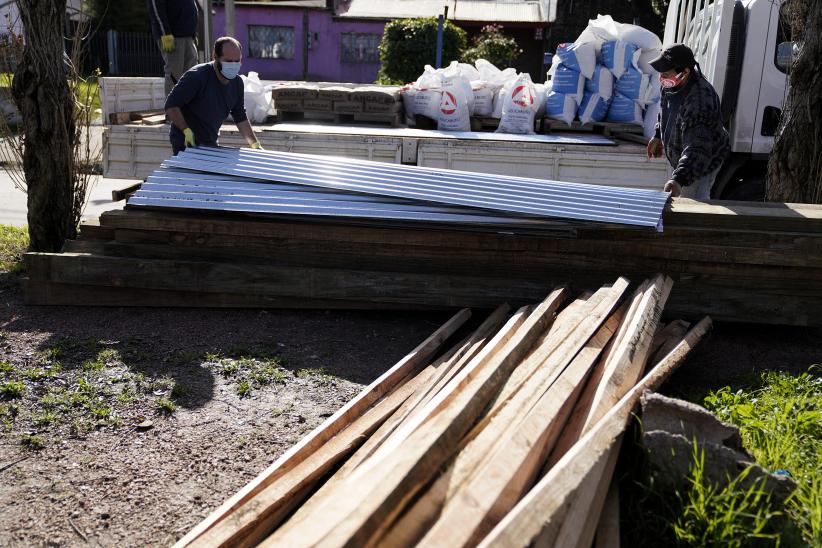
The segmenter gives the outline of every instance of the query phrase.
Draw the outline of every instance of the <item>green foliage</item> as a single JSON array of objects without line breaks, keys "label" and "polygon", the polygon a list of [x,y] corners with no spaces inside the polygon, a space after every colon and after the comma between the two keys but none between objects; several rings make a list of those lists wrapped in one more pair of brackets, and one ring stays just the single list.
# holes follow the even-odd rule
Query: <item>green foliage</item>
[{"label": "green foliage", "polygon": [[237,392],[240,397],[244,397],[250,394],[252,388],[250,382],[246,380],[244,380],[237,384]]},{"label": "green foliage", "polygon": [[155,406],[158,411],[164,414],[168,415],[172,414],[177,410],[177,406],[174,402],[167,398],[161,397],[155,398]]},{"label": "green foliage", "polygon": [[704,453],[695,444],[693,461],[688,479],[691,488],[682,496],[682,510],[673,527],[678,543],[690,546],[719,546],[731,548],[740,548],[768,540],[779,545],[780,535],[773,530],[774,521],[781,514],[773,509],[769,494],[762,489],[764,478],[746,489],[743,484],[751,469],[744,470],[724,487],[719,487],[706,480],[704,473]]},{"label": "green foliage", "polygon": [[462,57],[463,62],[473,64],[478,59],[484,59],[501,69],[509,67],[522,52],[514,38],[506,36],[502,31],[503,26],[494,24],[483,27],[480,34],[474,38],[472,47],[466,50]]},{"label": "green foliage", "polygon": [[[426,64],[434,65],[436,57],[437,20],[433,18],[424,19],[403,19],[391,21],[385,25],[382,41],[379,47],[381,66],[378,77],[378,84],[403,84],[414,81],[423,71]],[[443,37],[442,60],[444,66],[461,57],[467,45],[467,33],[449,21],[445,20],[443,28]]]},{"label": "green foliage", "polygon": [[758,463],[769,470],[784,469],[789,471],[797,483],[797,489],[788,501],[787,512],[802,533],[805,541],[811,545],[822,546],[822,379],[819,375],[819,366],[814,366],[809,372],[796,376],[781,372],[767,372],[762,374],[760,387],[735,391],[726,387],[711,393],[705,398],[704,405],[723,420],[731,422],[740,428],[743,444],[755,457]]},{"label": "green foliage", "polygon": [[151,32],[149,15],[145,1],[138,0],[88,0],[87,9],[92,18],[92,28],[99,27],[100,31],[113,30],[128,32]]},{"label": "green foliage", "polygon": [[45,447],[45,442],[43,438],[39,436],[30,434],[23,434],[20,439],[21,445],[30,450],[35,451],[39,450]]},{"label": "green foliage", "polygon": [[10,272],[15,273],[23,270],[22,257],[29,245],[29,238],[27,229],[5,225],[0,225],[0,272]]},{"label": "green foliage", "polygon": [[13,399],[20,398],[25,392],[26,387],[24,383],[20,381],[8,381],[0,384],[0,397],[8,399]]}]

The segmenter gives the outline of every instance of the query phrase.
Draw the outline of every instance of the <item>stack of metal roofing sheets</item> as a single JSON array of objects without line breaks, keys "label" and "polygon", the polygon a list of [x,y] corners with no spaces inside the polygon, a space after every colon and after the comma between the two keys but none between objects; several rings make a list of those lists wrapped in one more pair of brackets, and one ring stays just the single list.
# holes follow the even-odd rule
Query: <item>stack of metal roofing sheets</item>
[{"label": "stack of metal roofing sheets", "polygon": [[611,224],[662,229],[662,213],[670,195],[664,192],[552,181],[392,164],[334,157],[246,149],[199,148],[186,150],[164,162],[128,201],[128,207],[188,209],[328,219],[384,224],[425,223],[486,230],[521,232],[560,231],[590,224]]}]

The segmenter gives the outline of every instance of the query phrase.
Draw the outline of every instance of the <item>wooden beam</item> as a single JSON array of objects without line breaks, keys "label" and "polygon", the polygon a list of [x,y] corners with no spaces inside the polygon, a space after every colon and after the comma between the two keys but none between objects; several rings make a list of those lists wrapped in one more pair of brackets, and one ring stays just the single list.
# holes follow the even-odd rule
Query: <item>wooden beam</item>
[{"label": "wooden beam", "polygon": [[263,546],[286,545],[324,545],[363,544],[380,533],[450,457],[458,447],[459,442],[499,388],[502,381],[522,358],[549,322],[564,296],[564,290],[556,290],[540,304],[504,346],[490,358],[483,352],[473,362],[482,366],[467,365],[453,381],[425,407],[431,412],[424,428],[415,429],[396,452],[392,450],[381,456],[386,444],[342,484],[336,493],[316,509],[310,525],[285,535],[275,533],[264,542]]},{"label": "wooden beam", "polygon": [[496,546],[530,546],[533,542],[552,547],[560,527],[567,514],[573,500],[580,495],[580,489],[590,477],[601,473],[611,454],[611,450],[624,431],[633,410],[643,392],[657,388],[684,360],[690,351],[704,336],[710,328],[711,322],[709,318],[704,318],[688,333],[683,341],[659,364],[655,367],[635,386],[562,457],[557,463],[495,528],[482,541],[478,546],[485,548]]},{"label": "wooden beam", "polygon": [[624,290],[614,290],[610,300],[604,300],[545,359],[541,367],[476,439],[485,438],[485,442],[464,451],[481,463],[471,471],[470,476],[446,504],[440,517],[421,541],[424,546],[474,546],[514,506],[524,492],[533,484],[544,461],[553,446],[583,387],[585,378],[621,322],[619,313],[605,323],[605,318],[613,310]]},{"label": "wooden beam", "polygon": [[465,309],[460,311],[387,371],[381,375],[356,396],[284,454],[265,470],[185,535],[175,546],[180,548],[188,545],[227,516],[236,510],[271,483],[314,453],[324,444],[365,412],[378,400],[401,383],[410,375],[425,365],[451,335],[470,318],[470,311]]}]

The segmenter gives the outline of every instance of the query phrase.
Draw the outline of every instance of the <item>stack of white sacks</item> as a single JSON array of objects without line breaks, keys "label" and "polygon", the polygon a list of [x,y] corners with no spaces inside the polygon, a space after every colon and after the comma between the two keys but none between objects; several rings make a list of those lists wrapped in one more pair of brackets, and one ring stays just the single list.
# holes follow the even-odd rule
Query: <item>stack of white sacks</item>
[{"label": "stack of white sacks", "polygon": [[609,16],[600,16],[595,20],[590,20],[587,28],[574,43],[559,45],[549,73],[552,77],[548,85],[551,89],[547,99],[546,112],[549,117],[571,123],[577,116],[582,123],[605,121],[642,125],[647,138],[652,135],[659,111],[660,91],[658,74],[648,63],[661,53],[661,41],[655,34],[639,26],[617,23]]},{"label": "stack of white sacks", "polygon": [[543,84],[534,84],[527,73],[518,74],[514,68],[499,69],[485,59],[478,59],[474,65],[452,62],[450,66],[442,69],[435,69],[426,64],[424,73],[414,82],[404,87],[402,95],[407,122],[412,126],[415,115],[425,116],[437,122],[438,129],[444,131],[470,131],[470,116],[500,118],[498,132],[520,134],[534,133],[534,118],[543,115],[547,90]]}]

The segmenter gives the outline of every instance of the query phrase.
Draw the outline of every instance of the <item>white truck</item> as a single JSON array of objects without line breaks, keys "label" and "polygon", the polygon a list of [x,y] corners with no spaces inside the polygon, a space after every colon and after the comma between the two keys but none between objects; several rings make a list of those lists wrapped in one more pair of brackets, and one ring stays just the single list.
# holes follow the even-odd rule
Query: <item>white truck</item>
[{"label": "white truck", "polygon": [[764,197],[767,158],[772,148],[787,90],[787,72],[792,61],[793,44],[785,17],[785,0],[671,0],[666,20],[663,44],[685,43],[693,50],[703,72],[716,90],[721,100],[724,122],[729,131],[732,154],[719,173],[712,192],[713,198],[760,200]]},{"label": "white truck", "polygon": [[[713,190],[713,198],[758,200],[763,198],[767,157],[772,147],[784,99],[792,48],[780,16],[784,0],[672,0],[667,16],[664,46],[681,41],[692,47],[706,77],[712,82],[721,98],[725,125],[729,129],[733,154],[721,171]],[[274,150],[337,155],[405,164],[558,180],[659,189],[667,178],[668,168],[665,159],[647,160],[643,144],[619,140],[607,146],[590,135],[563,133],[552,136],[495,136],[487,134],[457,135],[411,129],[348,128],[284,124],[257,128],[263,146]],[[127,126],[108,126],[104,135],[104,172],[105,176],[144,178],[170,154],[166,126]],[[111,111],[156,108],[162,105],[162,79],[111,79],[102,79],[104,120]],[[221,141],[228,146],[242,146],[242,141],[232,124],[223,128]]]}]

